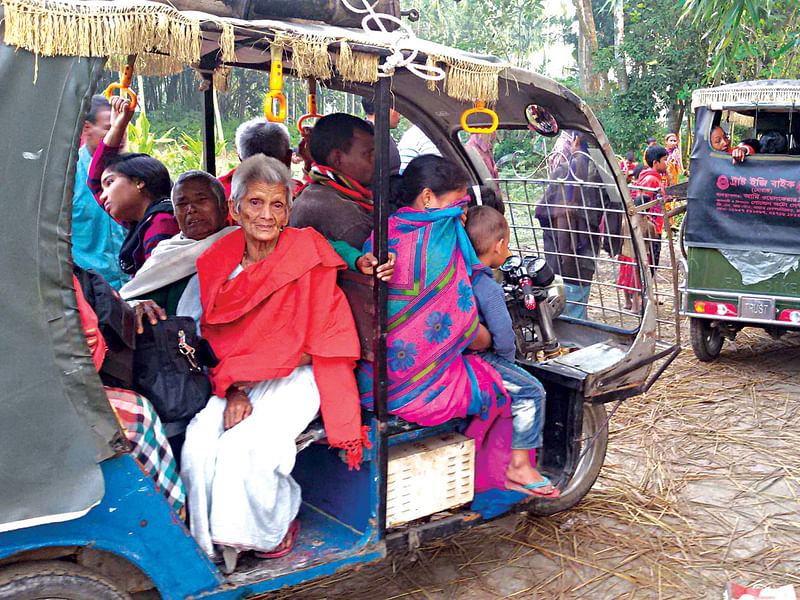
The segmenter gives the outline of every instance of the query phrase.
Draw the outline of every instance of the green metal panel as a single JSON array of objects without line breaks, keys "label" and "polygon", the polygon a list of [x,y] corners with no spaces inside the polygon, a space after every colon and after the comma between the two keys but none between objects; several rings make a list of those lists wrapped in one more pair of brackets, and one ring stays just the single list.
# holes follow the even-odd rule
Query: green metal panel
[{"label": "green metal panel", "polygon": [[741,275],[717,249],[695,248],[687,248],[688,256],[688,287],[694,289],[700,289],[747,293],[747,294],[784,296],[800,298],[800,270],[793,270],[785,274],[778,274],[769,279],[750,285],[743,285]]},{"label": "green metal panel", "polygon": [[[102,63],[101,59],[40,58],[0,43],[0,204],[4,217],[0,222],[0,440],[0,530],[43,521],[68,519],[100,501],[104,490],[102,474],[96,462],[114,454],[109,444],[120,432],[94,369],[78,316],[72,284],[70,236],[72,193],[79,132]],[[0,6],[0,32],[2,36],[2,10]]]}]

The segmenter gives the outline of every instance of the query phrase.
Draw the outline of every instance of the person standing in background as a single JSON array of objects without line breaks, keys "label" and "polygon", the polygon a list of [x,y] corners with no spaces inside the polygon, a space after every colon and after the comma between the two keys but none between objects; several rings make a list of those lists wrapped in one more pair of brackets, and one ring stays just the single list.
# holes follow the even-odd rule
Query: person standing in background
[{"label": "person standing in background", "polygon": [[643,152],[642,157],[642,164],[647,164],[646,156],[645,155],[648,149],[657,144],[657,142],[656,138],[652,137],[648,137],[646,140],[646,146]]},{"label": "person standing in background", "polygon": [[497,140],[497,135],[495,131],[491,133],[481,133],[471,134],[465,146],[468,155],[480,159],[486,167],[489,177],[495,180],[491,183],[497,196],[502,199],[502,192],[498,180],[499,174],[494,157],[494,144]]},{"label": "person standing in background", "polygon": [[90,109],[82,129],[83,145],[79,148],[73,196],[72,221],[72,244],[73,262],[84,269],[92,269],[98,272],[114,289],[118,290],[129,279],[121,270],[118,257],[127,233],[126,229],[111,218],[96,201],[87,183],[88,170],[94,153],[98,145],[110,128],[111,107],[105,97],[99,94],[92,97]]},{"label": "person standing in background", "polygon": [[[640,188],[647,188],[648,191],[641,190],[637,192],[635,204],[642,204],[656,199],[660,193],[661,198],[666,198],[664,181],[667,171],[668,151],[663,147],[657,144],[649,147],[645,154],[647,168],[641,171],[635,185]],[[650,242],[650,265],[652,276],[656,277],[656,268],[660,262],[661,239],[664,225],[663,205],[651,207],[647,212],[653,223],[653,239],[645,240]]]},{"label": "person standing in background", "polygon": [[407,165],[415,158],[419,156],[430,154],[441,156],[441,153],[435,145],[418,126],[412,124],[410,128],[403,134],[398,144],[398,149],[400,157],[400,163],[399,174],[402,175]]},{"label": "person standing in background", "polygon": [[684,170],[681,153],[679,138],[676,133],[668,133],[665,139],[665,148],[668,152],[667,159],[667,166],[666,179],[665,183],[667,187],[678,184],[680,174],[682,174]]},{"label": "person standing in background", "polygon": [[[390,175],[396,175],[399,173],[401,161],[397,143],[390,134],[389,143],[389,159]],[[365,115],[365,120],[375,127],[375,112],[373,100],[362,96],[361,102]],[[399,112],[390,107],[389,122],[389,129],[396,129],[402,116]]]}]

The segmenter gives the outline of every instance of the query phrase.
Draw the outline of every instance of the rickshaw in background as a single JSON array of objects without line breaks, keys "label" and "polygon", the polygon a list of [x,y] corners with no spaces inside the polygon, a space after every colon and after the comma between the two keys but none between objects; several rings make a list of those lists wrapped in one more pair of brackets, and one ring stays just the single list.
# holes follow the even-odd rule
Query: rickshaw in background
[{"label": "rickshaw in background", "polygon": [[[295,3],[291,16],[284,2],[174,2],[177,7],[151,2],[104,3],[48,0],[4,0],[0,5],[0,114],[3,182],[0,198],[8,216],[0,225],[0,278],[4,309],[0,317],[0,383],[0,598],[250,598],[383,557],[392,546],[408,548],[517,510],[546,515],[572,507],[589,491],[603,464],[608,437],[606,405],[647,391],[679,349],[656,340],[652,280],[647,268],[638,267],[644,304],[639,314],[622,309],[610,252],[603,255],[602,245],[628,239],[641,266],[645,253],[640,228],[628,218],[635,210],[602,126],[578,97],[552,80],[492,59],[416,39],[403,23],[395,1],[375,8],[328,2],[332,14],[323,15],[318,3]],[[359,470],[349,471],[338,452],[325,445],[324,431],[305,433],[293,475],[303,488],[302,530],[290,555],[270,561],[244,557],[232,573],[223,573],[199,548],[185,525],[130,456],[93,365],[80,324],[73,287],[70,237],[72,192],[80,130],[99,77],[106,65],[156,76],[193,67],[202,81],[205,170],[215,173],[213,87],[223,91],[230,68],[258,69],[274,84],[266,101],[268,117],[279,118],[286,105],[276,76],[311,78],[330,89],[376,99],[376,153],[374,187],[375,248],[382,263],[387,256],[389,109],[392,105],[425,131],[446,158],[466,168],[475,183],[496,185],[506,199],[516,257],[508,263],[506,287],[520,342],[519,364],[542,380],[547,392],[544,443],[537,465],[563,492],[557,500],[504,495],[498,504],[489,492],[473,493],[469,466],[430,484],[412,478],[410,486],[399,485],[395,466],[411,445],[456,448],[459,464],[470,464],[471,454],[458,421],[425,428],[389,416],[386,406],[386,285],[363,275],[341,274],[340,283],[352,305],[364,356],[375,363],[375,410],[362,415],[373,443]],[[467,135],[493,128],[488,117],[508,136],[553,135],[564,129],[582,133],[587,144],[579,151],[592,166],[590,180],[571,168],[565,177],[490,178],[481,162],[471,159],[463,144]],[[572,190],[573,217],[596,224],[614,218],[628,227],[583,232],[596,270],[579,282],[588,292],[560,303],[540,258],[554,250],[540,246],[547,229],[533,218],[538,193],[549,187]],[[288,16],[340,17],[355,8],[347,27],[292,19]],[[522,303],[531,286],[545,297],[537,313]],[[435,469],[423,451],[417,473]],[[600,203],[581,202],[591,191]],[[220,13],[185,12],[195,7]]]},{"label": "rickshaw in background", "polygon": [[[691,154],[687,212],[682,228],[681,239],[687,275],[681,289],[681,314],[689,318],[692,349],[700,361],[711,361],[719,356],[725,338],[732,340],[743,327],[758,327],[776,337],[800,328],[800,240],[796,232],[800,220],[800,107],[800,80],[765,80],[738,83],[694,91],[692,103],[695,115],[694,142]],[[733,163],[730,153],[713,149],[710,143],[711,132],[721,126],[730,138],[759,140],[766,133],[780,144],[749,155],[742,162]]]}]

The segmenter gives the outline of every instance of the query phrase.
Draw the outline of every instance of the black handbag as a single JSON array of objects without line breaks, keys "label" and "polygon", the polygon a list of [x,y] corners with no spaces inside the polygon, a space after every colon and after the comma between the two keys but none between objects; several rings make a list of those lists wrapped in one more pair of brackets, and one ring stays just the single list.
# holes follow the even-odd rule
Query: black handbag
[{"label": "black handbag", "polygon": [[195,320],[190,317],[172,316],[152,326],[147,319],[143,319],[143,332],[137,336],[133,367],[134,375],[133,389],[149,400],[164,423],[189,420],[205,406],[211,394],[211,384],[202,366],[214,367],[217,362],[208,343],[197,335]]},{"label": "black handbag", "polygon": [[86,270],[74,265],[73,271],[81,287],[84,297],[96,314],[100,332],[106,342],[107,352],[99,373],[104,384],[112,387],[131,388],[133,379],[133,351],[136,340],[136,327],[135,312],[129,306],[100,274],[93,270]]}]

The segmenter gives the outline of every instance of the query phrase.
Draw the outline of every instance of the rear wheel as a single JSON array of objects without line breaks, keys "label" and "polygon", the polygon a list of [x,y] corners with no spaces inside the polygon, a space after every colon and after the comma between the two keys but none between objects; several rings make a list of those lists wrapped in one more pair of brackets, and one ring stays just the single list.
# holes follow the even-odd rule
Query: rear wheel
[{"label": "rear wheel", "polygon": [[117,588],[107,579],[81,566],[69,562],[50,561],[46,562],[33,562],[9,567],[0,571],[0,600],[43,600],[47,599],[68,600],[131,600],[130,596]]},{"label": "rear wheel", "polygon": [[710,362],[717,358],[720,354],[723,343],[723,337],[719,327],[712,326],[711,320],[695,318],[690,318],[690,338],[693,351],[698,360],[705,362]]},{"label": "rear wheel", "polygon": [[530,514],[543,515],[549,515],[566,510],[576,505],[589,491],[598,477],[606,454],[608,439],[608,428],[606,424],[606,413],[605,406],[601,404],[584,403],[583,424],[580,447],[580,453],[584,452],[588,444],[593,443],[580,460],[573,475],[559,497],[555,499],[536,499],[527,510]]}]

